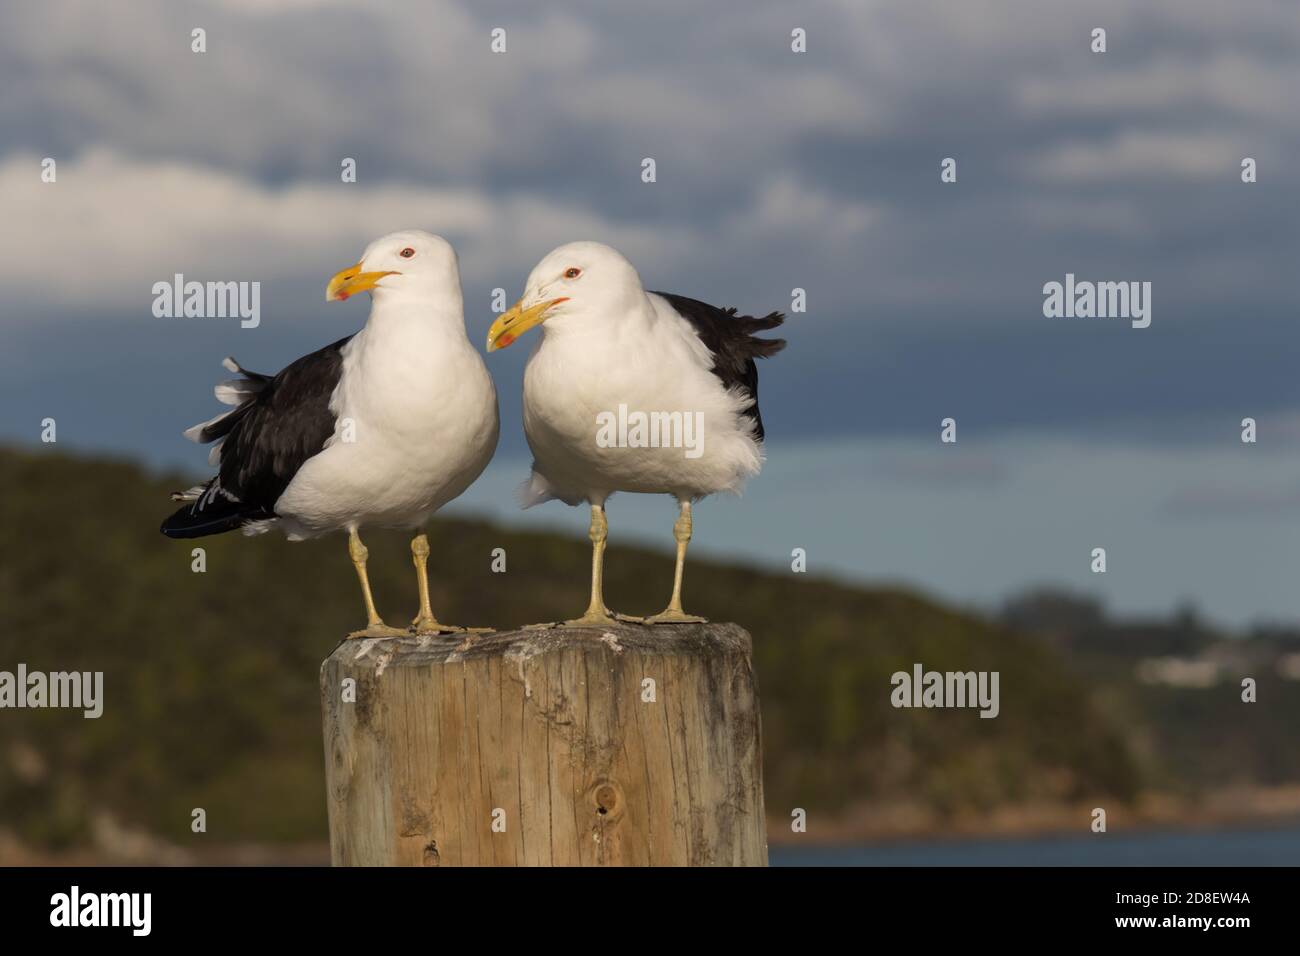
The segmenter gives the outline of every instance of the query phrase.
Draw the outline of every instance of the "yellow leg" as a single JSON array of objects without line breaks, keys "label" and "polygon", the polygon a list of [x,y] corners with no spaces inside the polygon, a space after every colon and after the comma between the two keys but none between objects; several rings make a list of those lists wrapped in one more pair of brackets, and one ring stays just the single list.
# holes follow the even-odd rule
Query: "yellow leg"
[{"label": "yellow leg", "polygon": [[411,540],[412,559],[416,570],[420,605],[418,614],[411,624],[418,634],[459,633],[469,632],[476,633],[492,631],[492,628],[469,628],[440,623],[435,617],[431,609],[428,582],[427,564],[430,548],[426,533],[420,533]]},{"label": "yellow leg", "polygon": [[640,618],[612,613],[605,605],[603,599],[603,565],[607,534],[607,522],[602,504],[592,503],[591,508],[591,521],[589,529],[589,537],[592,543],[592,562],[591,595],[588,609],[582,617],[562,622],[566,626],[611,626],[621,622],[640,622]]},{"label": "yellow leg", "polygon": [[691,538],[693,526],[691,514],[691,504],[689,498],[680,501],[680,513],[674,524],[674,536],[677,546],[673,589],[669,604],[665,610],[646,619],[647,624],[671,623],[706,622],[705,618],[684,613],[682,606],[681,596],[685,557],[687,546]]},{"label": "yellow leg", "polygon": [[603,599],[603,562],[607,536],[607,522],[602,505],[593,503],[591,507],[591,522],[589,528],[589,537],[592,543],[591,595],[588,609],[582,617],[564,622],[567,626],[607,626],[617,623],[605,605]]},{"label": "yellow leg", "polygon": [[540,629],[560,626],[589,627],[613,626],[621,622],[642,623],[643,618],[612,612],[605,605],[603,599],[603,565],[607,534],[607,522],[602,504],[592,503],[589,535],[592,545],[591,595],[588,608],[581,617],[565,621],[528,625],[524,629]]},{"label": "yellow leg", "polygon": [[349,531],[349,554],[356,570],[362,589],[368,620],[367,628],[349,633],[349,638],[372,637],[388,637],[406,634],[404,630],[390,627],[383,622],[379,615],[374,602],[368,578],[366,563],[368,556],[368,550],[364,545],[355,529]]}]

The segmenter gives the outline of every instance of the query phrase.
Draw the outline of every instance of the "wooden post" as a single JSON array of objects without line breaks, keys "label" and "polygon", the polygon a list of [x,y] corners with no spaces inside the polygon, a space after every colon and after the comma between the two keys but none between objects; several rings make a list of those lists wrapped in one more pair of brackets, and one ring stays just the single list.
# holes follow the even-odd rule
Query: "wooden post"
[{"label": "wooden post", "polygon": [[605,629],[554,628],[460,636],[345,641],[322,663],[321,678],[331,848],[333,865],[767,865],[761,762],[760,722],[749,635],[733,623],[656,626],[622,625]]}]

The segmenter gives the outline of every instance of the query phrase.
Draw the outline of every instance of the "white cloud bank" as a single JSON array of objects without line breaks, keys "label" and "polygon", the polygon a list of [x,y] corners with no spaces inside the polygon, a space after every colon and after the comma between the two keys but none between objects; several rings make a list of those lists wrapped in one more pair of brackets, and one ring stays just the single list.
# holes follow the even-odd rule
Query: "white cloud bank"
[{"label": "white cloud bank", "polygon": [[615,245],[636,264],[649,284],[662,283],[668,274],[700,271],[699,249],[714,243],[742,250],[745,244],[776,236],[837,244],[866,233],[875,219],[864,205],[840,204],[786,176],[757,188],[752,209],[703,230],[695,226],[617,222],[577,205],[526,194],[496,195],[481,189],[394,184],[296,183],[276,188],[229,172],[168,161],[143,161],[98,148],[70,163],[59,163],[54,184],[41,181],[41,158],[31,154],[10,155],[0,165],[0,194],[5,197],[8,226],[0,235],[0,278],[18,297],[63,306],[136,306],[150,301],[149,287],[179,271],[194,279],[249,280],[319,277],[322,283],[377,236],[402,228],[425,228],[447,236],[458,248],[463,276],[517,289],[533,264],[551,247],[577,238],[594,238]]}]

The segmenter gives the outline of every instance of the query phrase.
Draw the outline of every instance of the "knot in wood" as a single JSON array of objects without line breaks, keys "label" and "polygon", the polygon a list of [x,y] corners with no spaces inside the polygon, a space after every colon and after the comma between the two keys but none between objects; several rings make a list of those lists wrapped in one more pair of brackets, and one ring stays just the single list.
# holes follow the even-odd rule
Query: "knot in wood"
[{"label": "knot in wood", "polygon": [[620,790],[616,784],[610,781],[602,781],[597,783],[593,789],[593,800],[598,815],[608,820],[618,815],[622,808],[622,799]]}]

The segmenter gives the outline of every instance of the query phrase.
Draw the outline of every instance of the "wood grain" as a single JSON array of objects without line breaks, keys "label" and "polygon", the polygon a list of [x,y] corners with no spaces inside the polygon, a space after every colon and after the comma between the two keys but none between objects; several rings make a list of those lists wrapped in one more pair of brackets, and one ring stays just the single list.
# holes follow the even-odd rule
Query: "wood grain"
[{"label": "wood grain", "polygon": [[[544,865],[571,866],[653,865],[766,865],[759,712],[748,633],[732,623],[653,626],[623,625],[601,629],[556,628],[463,636],[344,641],[321,665],[321,684],[332,860],[335,865]],[[654,681],[654,700],[643,700],[646,679]]]}]

